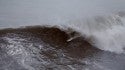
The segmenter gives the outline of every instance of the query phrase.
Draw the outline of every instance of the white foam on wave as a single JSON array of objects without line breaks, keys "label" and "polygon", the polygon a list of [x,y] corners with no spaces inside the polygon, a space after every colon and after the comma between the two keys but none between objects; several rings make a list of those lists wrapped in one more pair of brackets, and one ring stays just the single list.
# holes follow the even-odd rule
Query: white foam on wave
[{"label": "white foam on wave", "polygon": [[70,27],[77,31],[82,35],[88,39],[92,41],[90,42],[95,46],[102,50],[114,52],[119,53],[124,53],[125,43],[125,17],[122,17],[117,14],[118,15],[113,15],[109,16],[101,17],[93,19],[91,19],[85,22],[77,22],[79,23],[75,22],[74,24],[70,24],[69,27]]}]

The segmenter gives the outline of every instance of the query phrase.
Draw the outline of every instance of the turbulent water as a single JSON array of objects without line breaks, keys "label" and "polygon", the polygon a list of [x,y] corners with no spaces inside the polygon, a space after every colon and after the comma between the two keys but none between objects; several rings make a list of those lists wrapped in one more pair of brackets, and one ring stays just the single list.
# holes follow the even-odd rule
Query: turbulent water
[{"label": "turbulent water", "polygon": [[113,0],[92,0],[94,1],[88,0],[76,0],[78,1],[72,0],[74,1],[68,0],[62,0],[64,1],[58,0],[49,1],[39,0],[35,1],[31,0],[20,0],[22,1],[13,0],[9,1],[5,0],[0,0],[0,70],[125,70],[125,11],[124,4],[125,2],[122,0],[117,1]]}]

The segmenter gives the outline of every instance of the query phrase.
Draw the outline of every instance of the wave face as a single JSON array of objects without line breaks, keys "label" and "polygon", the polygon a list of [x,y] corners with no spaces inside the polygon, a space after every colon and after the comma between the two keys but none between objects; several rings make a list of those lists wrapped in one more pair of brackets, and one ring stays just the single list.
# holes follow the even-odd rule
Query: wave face
[{"label": "wave face", "polygon": [[75,31],[70,28],[65,29],[59,29],[59,27],[37,26],[30,26],[32,27],[18,28],[0,29],[0,69],[3,70],[47,70],[87,70],[85,69],[92,70],[124,70],[125,68],[124,66],[125,62],[125,54],[117,54],[101,50],[99,48],[95,46],[91,43],[91,39],[88,39],[88,37],[84,35],[84,36],[80,33]]},{"label": "wave face", "polygon": [[[69,34],[55,27],[28,27],[26,28],[12,29],[8,29],[0,30],[0,53],[1,51],[0,60],[0,69],[3,70],[9,69],[10,70],[52,70],[70,70],[75,69],[75,70],[79,69],[83,69],[83,66],[87,66],[85,62],[80,62],[86,57],[91,57],[96,53],[100,51],[100,50],[94,47],[86,41],[85,41],[83,37],[79,37],[73,40],[68,42],[67,40],[69,39],[71,35],[76,34],[75,32],[69,33]],[[81,66],[80,68],[78,67]],[[75,68],[74,66],[75,64]],[[80,60],[77,60],[78,59]]]}]

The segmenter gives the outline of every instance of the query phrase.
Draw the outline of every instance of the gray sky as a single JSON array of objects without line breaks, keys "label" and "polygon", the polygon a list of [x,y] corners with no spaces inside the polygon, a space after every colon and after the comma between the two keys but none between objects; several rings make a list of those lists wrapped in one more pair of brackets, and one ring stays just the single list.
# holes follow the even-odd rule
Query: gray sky
[{"label": "gray sky", "polygon": [[63,19],[62,22],[65,21],[69,19],[75,19],[96,15],[104,15],[109,14],[113,12],[124,11],[125,9],[125,0],[0,0],[0,27],[9,26],[17,25],[18,26],[23,25],[34,24],[49,23],[53,23],[58,21],[58,19]]}]

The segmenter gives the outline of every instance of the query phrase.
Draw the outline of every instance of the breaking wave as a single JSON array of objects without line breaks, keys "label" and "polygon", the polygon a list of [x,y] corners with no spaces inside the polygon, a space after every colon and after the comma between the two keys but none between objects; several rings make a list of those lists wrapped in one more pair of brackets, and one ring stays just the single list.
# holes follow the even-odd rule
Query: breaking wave
[{"label": "breaking wave", "polygon": [[[1,59],[0,64],[1,65],[0,69],[3,70],[7,69],[12,70],[47,70],[52,70],[50,69],[59,70],[83,70],[81,69],[88,70],[119,70],[125,70],[124,66],[125,63],[123,62],[125,57],[124,54],[121,55],[121,53],[125,53],[124,52],[125,44],[125,36],[124,38],[125,32],[125,20],[124,13],[119,13],[119,14],[108,16],[98,17],[81,20],[72,21],[65,23],[46,24],[46,25],[42,24],[37,26],[26,26],[14,28],[13,27],[9,28],[1,28],[0,33],[0,61]],[[115,54],[116,53],[120,53],[120,54]],[[15,65],[16,66],[18,67],[16,69]],[[119,65],[122,63],[123,65]],[[8,62],[5,61],[7,60]],[[117,61],[114,60],[119,60]],[[105,62],[110,62],[108,63]],[[115,67],[113,66],[116,65]]]},{"label": "breaking wave", "polygon": [[74,22],[77,24],[73,24],[73,27],[71,24],[70,28],[71,27],[77,31],[83,36],[87,39],[89,39],[90,40],[92,45],[99,48],[99,49],[112,52],[120,53],[124,53],[125,42],[124,44],[125,38],[124,36],[125,32],[125,18],[123,13],[122,12],[122,17],[119,15],[115,15],[103,17],[97,17],[93,19],[88,20],[85,22],[81,22],[79,25],[79,22],[77,23],[78,22]]},{"label": "breaking wave", "polygon": [[[61,23],[61,20],[63,21],[65,20],[61,19],[60,18],[60,21],[58,23],[52,24],[50,23],[46,24],[42,24],[39,26],[51,27],[55,26],[56,27],[62,30],[62,31],[66,31],[66,33],[73,31],[77,33],[79,34],[77,34],[68,40],[73,39],[81,36],[83,37],[92,45],[102,50],[113,52],[120,53],[124,53],[124,49],[125,43],[124,44],[125,38],[124,36],[125,32],[125,15],[124,17],[125,13],[123,12],[118,12],[120,13],[109,15],[111,16],[97,16],[93,18],[82,19],[72,20],[67,21],[63,23]],[[27,28],[23,26],[22,28]]]}]

